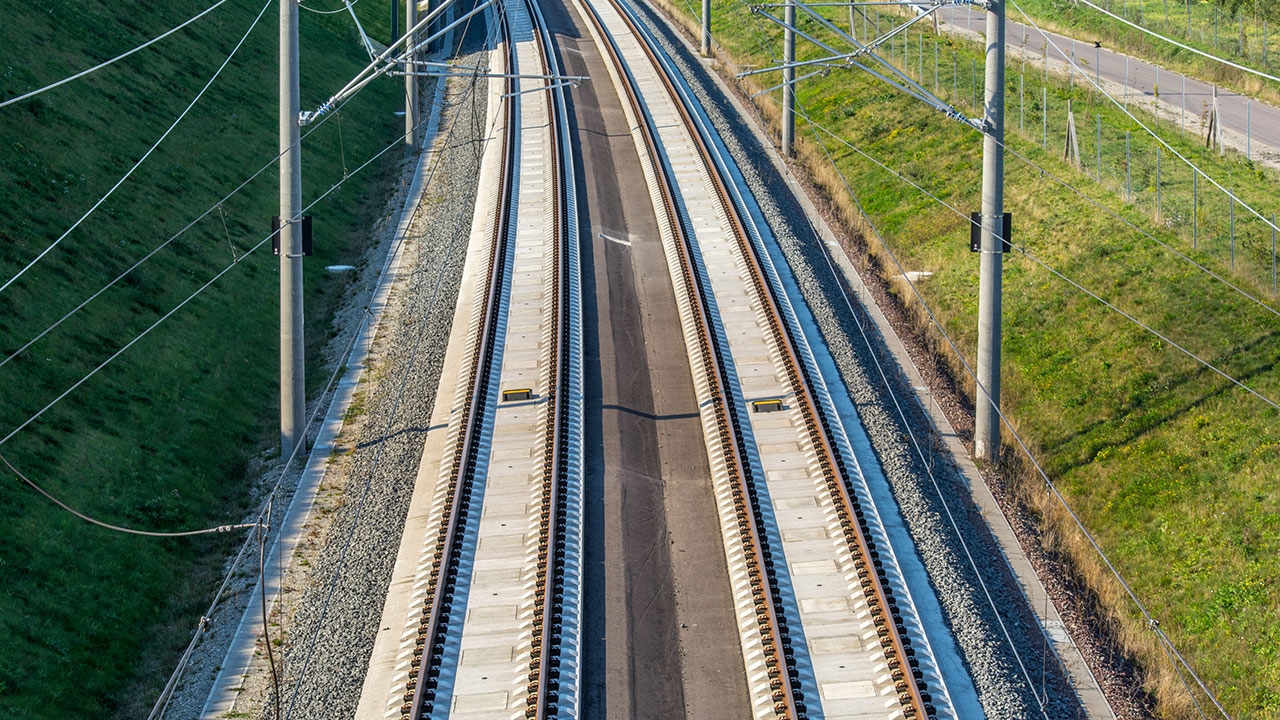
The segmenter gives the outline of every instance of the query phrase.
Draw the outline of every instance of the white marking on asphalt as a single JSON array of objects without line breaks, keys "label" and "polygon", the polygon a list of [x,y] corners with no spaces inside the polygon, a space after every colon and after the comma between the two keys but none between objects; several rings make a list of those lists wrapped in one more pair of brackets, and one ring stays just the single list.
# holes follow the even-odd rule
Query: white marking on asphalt
[{"label": "white marking on asphalt", "polygon": [[603,233],[598,233],[599,237],[602,239],[626,246],[630,247],[632,243],[628,240],[623,239],[614,237]]}]

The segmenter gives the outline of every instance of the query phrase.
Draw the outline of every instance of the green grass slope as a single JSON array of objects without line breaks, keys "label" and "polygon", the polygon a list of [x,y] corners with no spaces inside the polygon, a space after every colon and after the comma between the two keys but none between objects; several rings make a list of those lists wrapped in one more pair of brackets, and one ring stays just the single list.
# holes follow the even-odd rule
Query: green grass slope
[{"label": "green grass slope", "polygon": [[[271,168],[81,312],[0,369],[0,437],[16,428],[238,257],[237,267],[0,448],[24,472],[76,508],[112,523],[160,531],[200,528],[236,520],[249,508],[247,462],[276,443],[278,262],[267,248],[242,257],[269,232],[270,217],[278,212],[278,170]],[[225,553],[239,538],[170,540],[124,536],[93,527],[64,513],[5,473],[0,489],[0,716],[8,718],[143,717],[212,593]],[[68,229],[147,150],[217,69],[264,5],[258,0],[232,0],[186,30],[86,78],[0,110],[0,278],[8,279]],[[0,295],[0,355],[7,357],[153,248],[172,236],[276,156],[277,7],[274,3],[208,94],[132,178],[42,261]],[[108,59],[184,21],[212,3],[202,0],[120,4],[98,0],[9,3],[0,27],[0,99],[11,98]],[[322,271],[326,263],[357,263],[402,153],[396,149],[314,208],[317,254],[306,261],[310,358],[329,335],[329,315],[343,287]],[[304,141],[304,200],[309,202],[392,141],[400,128],[401,84],[382,79]],[[349,16],[302,13],[301,22],[303,107],[315,108],[368,62]],[[375,37],[387,40],[387,3],[372,0],[357,6]],[[320,370],[312,364],[308,386],[320,384]]]},{"label": "green grass slope", "polygon": [[[1154,147],[1133,123],[1109,105],[1050,77],[1048,148],[1042,147],[1040,73],[1020,78],[1016,61],[1007,75],[1009,146],[1047,172],[1007,154],[1005,209],[1013,213],[1016,251],[1005,256],[1003,408],[1123,576],[1234,717],[1280,718],[1280,428],[1280,412],[1172,347],[1178,344],[1273,401],[1280,401],[1280,323],[1272,290],[1270,231],[1236,207],[1236,257],[1230,261],[1230,201],[1201,178],[1194,225],[1190,171],[1164,154],[1157,221]],[[799,106],[838,140],[797,121],[799,157],[834,208],[854,224],[856,212],[825,153],[829,154],[906,270],[933,272],[919,286],[927,303],[971,366],[975,365],[979,262],[968,250],[969,224],[964,214],[980,208],[981,136],[860,71],[838,71],[799,84]],[[1135,608],[1048,497],[1037,476],[1026,478],[1023,501],[1042,514],[1045,537],[1074,559],[1084,579],[1095,588],[1127,649],[1145,668],[1145,685],[1163,717],[1197,717],[1188,696]],[[713,7],[713,33],[738,66],[769,67],[781,55],[781,33],[737,2],[718,2]],[[1220,159],[1165,124],[1161,132],[1174,146],[1268,214],[1274,209],[1278,177],[1232,155]],[[970,73],[980,48],[944,38],[937,41],[944,66],[935,90],[972,116]],[[1062,162],[1065,103],[1074,98],[1084,171]],[[883,54],[912,69],[920,67],[921,37],[910,34],[904,64],[900,40]],[[1251,301],[1146,236],[1145,231],[1262,300]],[[1163,334],[1164,341],[1046,269],[1046,265]],[[941,353],[951,354],[906,292],[901,296]],[[926,35],[922,84],[933,90],[933,35]],[[1125,197],[1125,130],[1132,131],[1132,196]],[[1095,117],[1104,124],[1102,182],[1097,183]],[[1026,134],[1019,133],[1019,82],[1024,82]],[[675,2],[671,9],[692,22],[694,10]],[[767,117],[779,116],[774,100],[761,99]],[[813,57],[813,47],[799,41],[799,57]],[[778,76],[764,75],[758,86],[771,87]],[[1052,174],[1080,191],[1069,191]]]}]

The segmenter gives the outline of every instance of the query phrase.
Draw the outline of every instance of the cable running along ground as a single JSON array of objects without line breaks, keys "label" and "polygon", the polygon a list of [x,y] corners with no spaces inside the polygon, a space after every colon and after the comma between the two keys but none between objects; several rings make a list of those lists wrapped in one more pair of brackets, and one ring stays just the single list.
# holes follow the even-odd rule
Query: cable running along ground
[{"label": "cable running along ground", "polygon": [[237,530],[255,527],[257,523],[223,525],[197,530],[173,532],[160,532],[140,530],[118,526],[98,520],[74,509],[44,489],[15,467],[6,456],[0,453],[0,461],[23,482],[65,511],[91,524],[116,532],[133,535],[150,537],[167,538],[188,537],[201,535],[225,533]]}]

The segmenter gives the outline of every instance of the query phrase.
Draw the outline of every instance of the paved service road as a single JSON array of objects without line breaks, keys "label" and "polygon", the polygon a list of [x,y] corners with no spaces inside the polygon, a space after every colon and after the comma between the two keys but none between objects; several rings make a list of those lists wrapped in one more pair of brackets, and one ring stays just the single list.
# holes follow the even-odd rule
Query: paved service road
[{"label": "paved service road", "polygon": [[[1072,57],[1089,79],[1077,77],[1076,81],[1088,84],[1090,79],[1101,79],[1118,99],[1125,99],[1124,87],[1128,87],[1128,100],[1149,103],[1156,99],[1154,92],[1157,87],[1166,115],[1171,111],[1175,120],[1184,121],[1187,131],[1204,135],[1202,121],[1212,103],[1213,86],[1195,79],[1104,48],[1097,48],[1092,37],[1071,38],[1047,32],[1050,42],[1037,29],[1011,20],[1007,21],[1006,42],[1010,50],[1010,63],[1018,50],[1028,52],[1028,73],[1033,59],[1047,57],[1053,69],[1063,72],[1075,72],[1066,69],[1067,60]],[[1249,151],[1247,138],[1252,130],[1252,157],[1280,165],[1280,109],[1254,101],[1226,89],[1219,89],[1219,106],[1224,132],[1238,136],[1223,139],[1243,153]],[[963,7],[944,7],[937,11],[944,31],[980,36],[985,34],[985,13],[970,6]]]}]

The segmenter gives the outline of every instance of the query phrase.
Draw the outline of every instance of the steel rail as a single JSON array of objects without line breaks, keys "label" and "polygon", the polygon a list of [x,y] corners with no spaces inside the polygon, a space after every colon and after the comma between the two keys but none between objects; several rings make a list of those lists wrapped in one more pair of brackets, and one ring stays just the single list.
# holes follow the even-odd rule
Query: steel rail
[{"label": "steel rail", "polygon": [[[555,191],[553,261],[556,275],[552,290],[552,336],[555,340],[551,376],[555,379],[548,394],[547,429],[544,451],[543,495],[540,509],[539,570],[536,576],[535,608],[526,717],[540,720],[558,715],[560,651],[564,596],[564,576],[566,556],[565,517],[567,510],[567,470],[564,457],[568,450],[568,404],[561,391],[568,388],[569,346],[564,329],[568,327],[569,306],[561,289],[568,286],[568,265],[564,258],[567,243],[577,241],[570,233],[565,211],[567,193],[575,191],[566,186],[564,165],[569,162],[568,134],[561,104],[551,99],[563,90],[549,83],[546,87],[552,142],[552,172]],[[535,28],[544,78],[554,78],[559,70],[553,54],[550,36],[536,0],[525,0]]]},{"label": "steel rail", "polygon": [[[402,720],[418,720],[431,711],[438,682],[439,666],[450,618],[448,614],[464,541],[463,532],[470,507],[470,487],[477,460],[479,441],[482,435],[491,376],[490,364],[494,351],[505,269],[505,245],[511,219],[509,198],[513,189],[514,166],[517,160],[511,136],[517,124],[517,104],[510,101],[507,105],[507,131],[503,137],[498,215],[490,241],[490,252],[487,267],[489,290],[468,376],[471,389],[462,408],[462,429],[455,443],[451,472],[446,495],[445,510],[437,537],[430,576],[432,584],[423,601],[423,614],[401,712]],[[514,47],[508,42],[508,64],[514,60]],[[509,37],[503,17],[503,33]],[[508,90],[515,83],[507,78]]]},{"label": "steel rail", "polygon": [[[570,413],[567,395],[572,347],[565,335],[571,309],[562,288],[567,287],[570,269],[564,253],[574,223],[565,214],[567,188],[564,165],[571,162],[563,103],[548,102],[553,146],[551,169],[555,191],[553,212],[552,266],[550,330],[553,346],[548,354],[550,383],[545,404],[547,428],[544,444],[542,495],[539,508],[538,562],[525,717],[541,720],[557,716],[565,566],[568,465],[564,460],[568,447]],[[433,585],[423,602],[423,618],[412,665],[414,676],[407,684],[401,720],[417,720],[431,714],[448,627],[451,596],[464,543],[463,534],[470,504],[470,490],[486,416],[485,407],[496,369],[489,367],[498,339],[496,334],[506,271],[506,244],[513,241],[516,192],[512,182],[518,160],[511,137],[519,125],[519,102],[507,102],[507,129],[503,142],[498,214],[490,244],[489,292],[469,376],[472,389],[463,408],[463,427],[454,449],[452,471],[431,572]],[[550,51],[550,39],[535,3],[529,0],[528,9],[538,31],[535,35],[545,79],[559,70]],[[508,67],[517,63],[517,50],[504,12],[499,16],[507,42]],[[513,98],[519,76],[507,76],[505,98]],[[551,85],[534,90],[557,90]]]},{"label": "steel rail", "polygon": [[[680,92],[629,12],[616,0],[611,0],[659,74],[698,149],[703,164],[729,220],[741,253],[748,262],[751,281],[757,298],[764,304],[770,333],[782,356],[784,367],[831,496],[881,642],[905,718],[931,717],[935,715],[896,603],[863,512],[847,478],[846,466],[831,436],[830,423],[814,394],[811,373],[800,357],[793,328],[783,318],[778,289],[769,281],[755,245],[743,219],[745,212],[730,193],[720,167],[710,150],[705,128],[696,123]],[[735,405],[724,381],[722,352],[714,335],[704,288],[694,260],[687,230],[678,222],[669,175],[656,150],[650,119],[638,99],[634,80],[593,9],[593,21],[609,43],[610,53],[629,87],[628,98],[637,116],[646,120],[640,128],[661,179],[661,190],[675,231],[686,288],[697,306],[696,321],[705,366],[715,370],[708,379],[716,392],[717,414],[721,420],[721,442],[726,446],[734,486],[734,502],[748,556],[765,566],[771,588],[767,597],[759,590],[754,572],[752,582],[758,617],[763,609],[771,615],[768,626],[774,639],[781,637],[785,651],[790,645],[776,590],[767,541],[760,529],[762,522],[750,467],[740,461],[745,452]],[[776,714],[780,717],[804,717],[806,710],[792,658],[786,658],[790,683],[779,683],[771,667]],[[769,638],[761,619],[761,633],[768,657]],[[742,496],[750,497],[753,513],[746,515]]]}]

